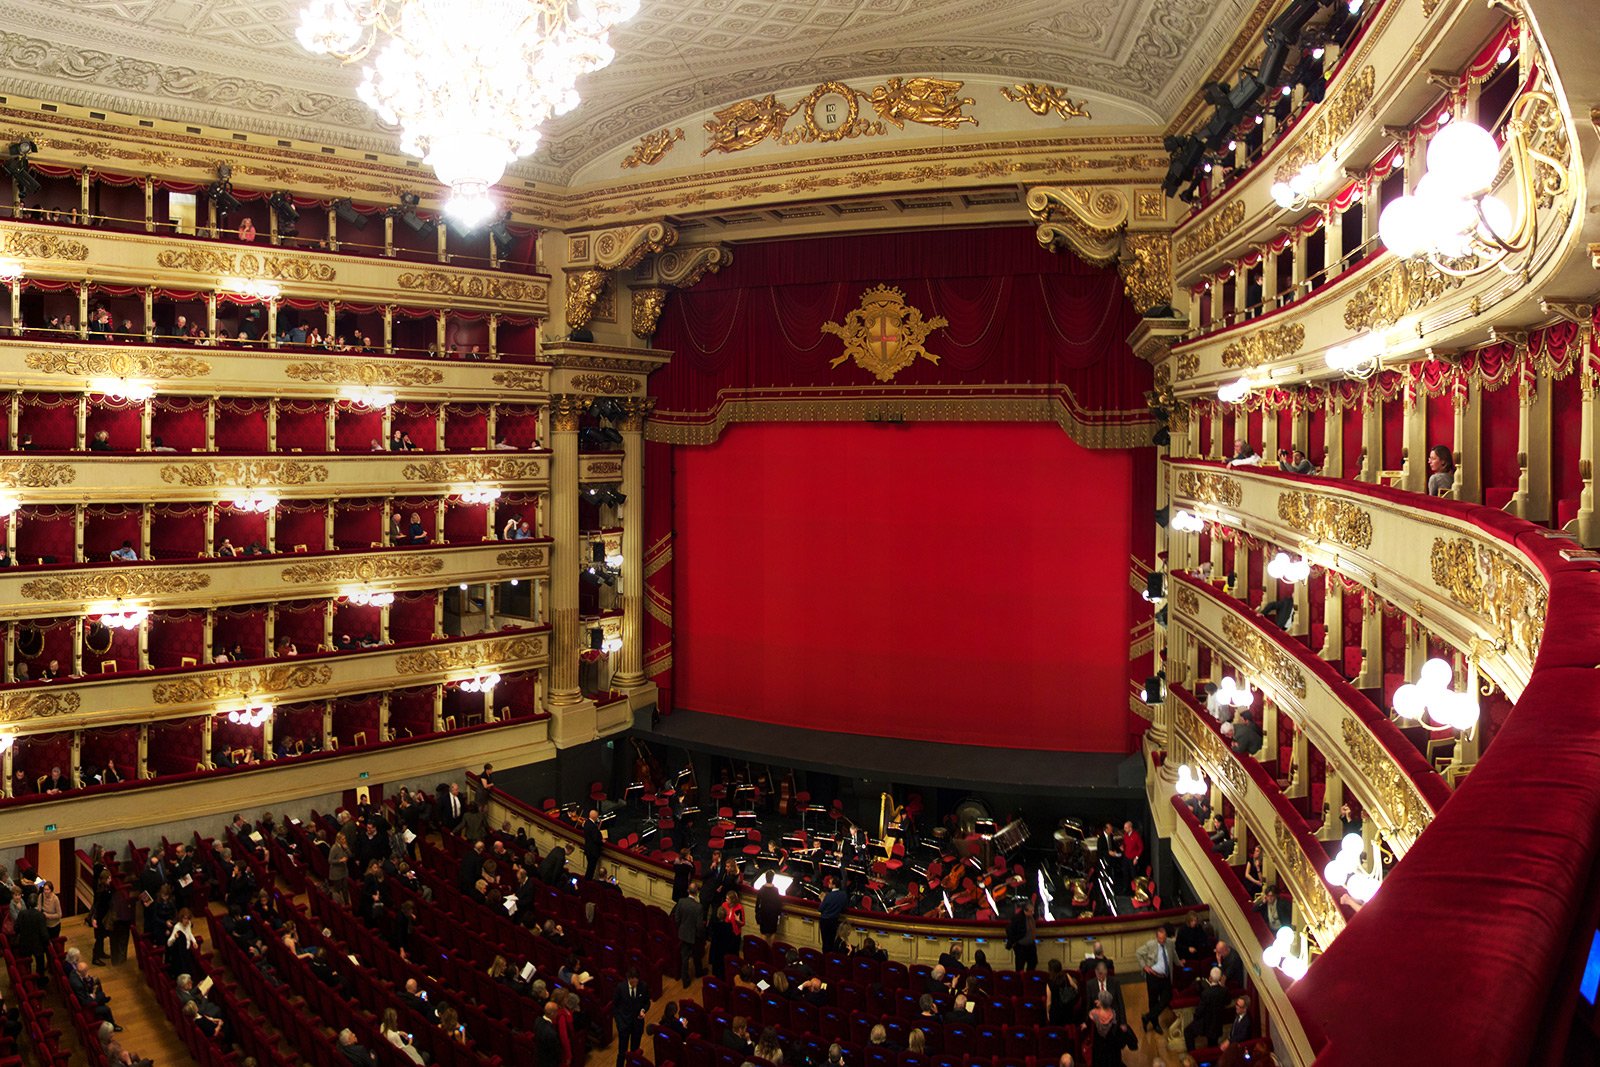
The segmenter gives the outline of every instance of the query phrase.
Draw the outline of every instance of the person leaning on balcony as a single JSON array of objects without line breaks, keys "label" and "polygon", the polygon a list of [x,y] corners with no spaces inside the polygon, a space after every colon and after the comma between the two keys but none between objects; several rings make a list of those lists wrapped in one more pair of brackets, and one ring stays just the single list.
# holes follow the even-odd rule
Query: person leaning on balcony
[{"label": "person leaning on balcony", "polygon": [[1261,901],[1255,905],[1255,909],[1262,917],[1271,932],[1275,934],[1280,928],[1292,925],[1291,902],[1281,897],[1275,885],[1267,884],[1263,889]]},{"label": "person leaning on balcony", "polygon": [[124,540],[121,546],[110,553],[110,559],[119,562],[129,562],[138,561],[139,557],[130,540]]},{"label": "person leaning on balcony", "polygon": [[1260,467],[1263,458],[1252,448],[1248,441],[1241,441],[1234,457],[1229,460],[1227,466],[1232,467]]},{"label": "person leaning on balcony", "polygon": [[1430,448],[1427,461],[1429,472],[1427,483],[1427,494],[1434,496],[1449,496],[1453,488],[1455,468],[1451,451],[1446,445],[1435,445]]},{"label": "person leaning on balcony", "polygon": [[1251,709],[1240,709],[1233,723],[1234,729],[1232,746],[1236,752],[1247,755],[1254,755],[1261,750],[1264,738],[1260,728],[1254,723]]},{"label": "person leaning on balcony", "polygon": [[89,444],[89,449],[93,451],[108,452],[113,450],[108,431],[102,429],[95,433]]}]

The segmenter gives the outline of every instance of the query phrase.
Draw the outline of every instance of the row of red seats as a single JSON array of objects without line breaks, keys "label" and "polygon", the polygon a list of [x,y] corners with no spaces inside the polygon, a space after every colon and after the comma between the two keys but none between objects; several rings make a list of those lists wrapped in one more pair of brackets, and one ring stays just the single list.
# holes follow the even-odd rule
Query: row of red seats
[{"label": "row of red seats", "polygon": [[[55,1011],[43,1005],[43,976],[36,976],[26,967],[20,964],[13,952],[9,938],[0,938],[0,947],[3,951],[6,969],[12,991],[12,999],[18,1008],[27,1039],[38,1067],[68,1067],[71,1057],[60,1048],[61,1031],[50,1024]],[[0,1067],[23,1067],[23,1061],[14,1042],[0,1043]]]}]

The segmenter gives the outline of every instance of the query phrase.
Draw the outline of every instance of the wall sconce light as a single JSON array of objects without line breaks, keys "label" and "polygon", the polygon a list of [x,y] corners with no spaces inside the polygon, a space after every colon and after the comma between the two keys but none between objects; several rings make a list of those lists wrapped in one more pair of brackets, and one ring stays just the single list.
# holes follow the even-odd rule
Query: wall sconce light
[{"label": "wall sconce light", "polygon": [[341,398],[358,408],[377,410],[385,409],[393,405],[397,398],[393,392],[371,387],[346,386],[340,392]]},{"label": "wall sconce light", "polygon": [[228,722],[254,727],[261,727],[273,714],[273,705],[264,701],[254,701],[242,709],[230,710],[227,714]]},{"label": "wall sconce light", "polygon": [[457,685],[462,692],[477,693],[485,693],[493,690],[500,680],[501,675],[491,672],[479,674],[471,678],[463,680]]},{"label": "wall sconce light", "polygon": [[1206,794],[1209,788],[1204,778],[1187,764],[1183,764],[1179,767],[1176,791],[1181,796],[1201,796]]},{"label": "wall sconce light", "polygon": [[102,378],[90,379],[90,390],[108,396],[114,401],[141,403],[155,396],[155,390],[149,383],[121,378]]},{"label": "wall sconce light", "polygon": [[1304,976],[1309,967],[1306,938],[1289,926],[1282,926],[1277,932],[1274,942],[1263,951],[1262,960],[1265,966],[1277,969],[1293,982]]},{"label": "wall sconce light", "polygon": [[227,503],[234,509],[248,513],[264,514],[273,510],[280,502],[278,497],[269,491],[248,490],[243,493],[230,499]]},{"label": "wall sconce light", "polygon": [[[1449,663],[1443,659],[1433,658],[1425,662],[1419,673],[1418,682],[1399,686],[1393,696],[1393,709],[1397,716],[1436,732],[1455,730],[1464,732],[1473,728],[1478,722],[1480,711],[1476,696],[1469,692],[1456,692],[1451,687],[1454,672]],[[1439,725],[1429,725],[1429,718]]]},{"label": "wall sconce light", "polygon": [[1309,578],[1310,565],[1304,558],[1292,558],[1283,552],[1278,552],[1267,566],[1267,574],[1274,579],[1297,584],[1304,582]]},{"label": "wall sconce light", "polygon": [[1203,531],[1206,524],[1204,520],[1188,510],[1180,510],[1171,517],[1170,528],[1179,532],[1192,532],[1197,533]]},{"label": "wall sconce light", "polygon": [[346,602],[360,606],[368,606],[383,607],[391,605],[395,600],[395,594],[391,592],[373,590],[367,587],[351,587],[341,591],[341,596]]}]

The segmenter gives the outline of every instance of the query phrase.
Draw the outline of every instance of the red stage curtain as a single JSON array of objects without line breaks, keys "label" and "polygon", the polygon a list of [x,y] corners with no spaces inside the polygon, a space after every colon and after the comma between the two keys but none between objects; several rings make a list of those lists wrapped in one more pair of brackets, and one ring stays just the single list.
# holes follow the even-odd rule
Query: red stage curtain
[{"label": "red stage curtain", "polygon": [[265,452],[267,448],[267,401],[243,400],[218,401],[216,425],[216,447],[220,452]]},{"label": "red stage curtain", "polygon": [[214,641],[217,650],[231,650],[236,645],[241,646],[244,660],[257,660],[265,658],[265,609],[260,607],[220,608],[215,612],[214,631]]},{"label": "red stage curtain", "polygon": [[465,451],[484,448],[489,444],[487,437],[487,405],[446,405],[446,413],[443,449],[453,451]]},{"label": "red stage curtain", "polygon": [[390,637],[395,644],[432,639],[434,631],[436,592],[399,594],[390,609]]},{"label": "red stage curtain", "polygon": [[184,659],[193,660],[192,666],[204,663],[203,647],[204,620],[202,611],[153,614],[147,624],[149,633],[148,652],[151,667],[158,669],[184,666]]},{"label": "red stage curtain", "polygon": [[381,541],[382,513],[381,504],[374,501],[341,501],[335,505],[334,534],[335,546],[340,549],[369,549]]},{"label": "red stage curtain", "polygon": [[444,527],[444,536],[447,543],[454,544],[478,543],[484,541],[487,519],[487,505],[452,503],[446,508]]},{"label": "red stage curtain", "polygon": [[[954,742],[1122,752],[1129,730],[1125,669],[1133,600],[1126,577],[1132,541],[1132,452],[1085,451],[1053,427],[1009,424],[914,425],[890,430],[859,425],[737,426],[716,446],[677,453],[675,552],[680,604],[674,653],[679,707],[816,728]],[[1018,573],[1017,560],[1056,560]]]},{"label": "red stage curtain", "polygon": [[276,511],[275,548],[280,553],[295,552],[303,544],[308,552],[326,551],[326,515],[323,505],[305,507],[280,504]]}]

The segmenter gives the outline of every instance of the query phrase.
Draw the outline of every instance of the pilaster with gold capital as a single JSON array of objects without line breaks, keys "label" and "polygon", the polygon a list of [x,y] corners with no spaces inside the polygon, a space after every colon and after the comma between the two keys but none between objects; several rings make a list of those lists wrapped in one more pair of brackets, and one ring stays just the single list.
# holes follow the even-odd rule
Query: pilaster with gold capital
[{"label": "pilaster with gold capital", "polygon": [[561,748],[593,739],[595,711],[593,703],[585,699],[579,685],[579,611],[578,578],[580,562],[578,498],[579,487],[577,429],[589,400],[572,394],[558,394],[551,396],[551,477],[548,533],[552,537],[549,594],[551,643],[547,707],[552,716],[551,738]]},{"label": "pilaster with gold capital", "polygon": [[630,693],[646,685],[643,663],[644,649],[644,527],[644,432],[646,420],[656,404],[654,398],[627,398],[619,401],[625,413],[617,425],[624,441],[623,472],[620,489],[626,499],[621,507],[622,543],[621,603],[623,612],[621,623],[622,646],[613,682],[619,688]]}]

